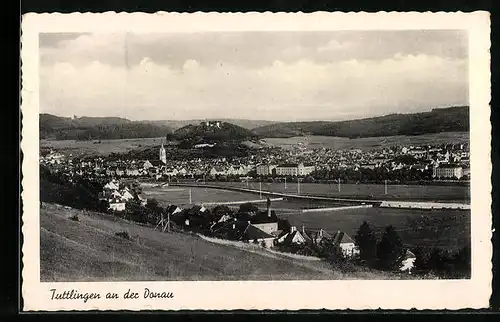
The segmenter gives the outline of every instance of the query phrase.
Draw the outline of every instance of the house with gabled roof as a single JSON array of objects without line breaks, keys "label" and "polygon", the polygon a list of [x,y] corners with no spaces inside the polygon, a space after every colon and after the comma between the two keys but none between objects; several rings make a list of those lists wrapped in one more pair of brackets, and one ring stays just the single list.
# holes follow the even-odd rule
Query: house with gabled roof
[{"label": "house with gabled roof", "polygon": [[407,249],[403,255],[401,259],[401,264],[399,268],[400,271],[407,272],[411,274],[411,272],[414,266],[414,263],[416,259],[416,255],[408,249]]},{"label": "house with gabled roof", "polygon": [[111,181],[109,182],[105,185],[103,186],[104,190],[118,190],[119,188],[119,184],[115,181]]},{"label": "house with gabled roof", "polygon": [[143,164],[143,166],[142,164],[143,169],[147,170],[153,167],[153,164],[148,160],[146,160]]},{"label": "house with gabled roof", "polygon": [[123,189],[119,191],[121,192],[120,193],[123,199],[127,200],[126,201],[130,200],[135,198],[134,197],[128,190]]},{"label": "house with gabled roof", "polygon": [[316,232],[311,234],[312,235],[311,238],[316,245],[320,245],[321,243],[326,242],[333,239],[333,236],[324,230],[322,229],[320,229],[320,230]]},{"label": "house with gabled roof", "polygon": [[251,217],[250,222],[252,225],[261,230],[269,234],[272,234],[278,230],[278,218],[274,211],[267,210],[269,211],[264,211],[258,212],[253,216]]},{"label": "house with gabled roof", "polygon": [[286,231],[281,234],[276,240],[277,245],[278,244],[289,245],[295,244],[300,245],[304,244],[309,240],[298,230],[297,230],[295,226],[291,226],[289,231]]},{"label": "house with gabled roof", "polygon": [[265,232],[260,229],[249,223],[248,223],[240,238],[240,240],[250,242],[257,243],[267,248],[272,248],[274,245],[274,236]]},{"label": "house with gabled roof", "polygon": [[182,210],[181,208],[175,205],[169,205],[166,210],[168,213],[172,214],[176,214],[181,212]]},{"label": "house with gabled roof", "polygon": [[123,199],[119,198],[113,198],[109,200],[109,204],[108,209],[116,211],[124,211],[125,209],[125,202]]},{"label": "house with gabled roof", "polygon": [[349,258],[359,255],[359,249],[352,238],[344,232],[338,231],[333,237],[332,242],[334,246],[338,246],[341,250],[344,256],[344,257]]}]

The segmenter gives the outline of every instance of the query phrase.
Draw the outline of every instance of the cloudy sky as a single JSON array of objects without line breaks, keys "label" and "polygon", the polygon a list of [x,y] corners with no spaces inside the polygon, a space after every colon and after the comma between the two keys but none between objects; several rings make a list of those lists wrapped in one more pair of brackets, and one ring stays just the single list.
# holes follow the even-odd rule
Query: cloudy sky
[{"label": "cloudy sky", "polygon": [[338,31],[334,32],[232,32],[137,34],[40,34],[40,112],[63,116],[118,116],[136,120],[220,118],[237,118],[284,121],[307,120],[339,120],[398,113],[425,111],[438,107],[468,104],[467,35],[458,31]]}]

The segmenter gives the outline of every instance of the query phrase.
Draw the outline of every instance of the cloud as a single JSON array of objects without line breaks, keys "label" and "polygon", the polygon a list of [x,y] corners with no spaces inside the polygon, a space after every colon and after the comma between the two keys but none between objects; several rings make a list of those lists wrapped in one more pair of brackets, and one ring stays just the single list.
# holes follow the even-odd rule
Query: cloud
[{"label": "cloud", "polygon": [[60,39],[54,34],[42,34],[40,38],[41,62],[46,65],[58,62],[67,62],[75,64],[84,64],[94,60],[111,65],[129,67],[138,65],[145,56],[158,64],[170,66],[181,69],[187,59],[195,60],[202,66],[214,66],[221,62],[243,66],[249,68],[261,68],[279,60],[286,63],[293,63],[305,59],[320,63],[328,63],[352,59],[365,60],[378,60],[390,58],[397,52],[407,55],[415,55],[422,54],[450,58],[465,58],[467,54],[467,38],[465,33],[460,31],[434,31],[411,30],[407,31],[333,31],[311,32],[231,32],[189,33],[151,33],[145,34],[121,33],[67,34],[61,34]]},{"label": "cloud", "polygon": [[198,59],[185,57],[180,66],[159,63],[145,55],[137,64],[127,67],[95,60],[77,63],[57,62],[41,65],[40,99],[42,111],[61,115],[120,116],[132,119],[187,119],[208,117],[213,118],[238,118],[278,120],[325,119],[329,120],[423,110],[439,106],[468,104],[467,63],[465,59],[441,57],[433,55],[396,53],[389,57],[379,60],[352,59],[339,61],[322,62],[306,58],[290,61],[275,59],[267,64],[253,67],[235,62],[220,61],[216,64],[202,64]]}]

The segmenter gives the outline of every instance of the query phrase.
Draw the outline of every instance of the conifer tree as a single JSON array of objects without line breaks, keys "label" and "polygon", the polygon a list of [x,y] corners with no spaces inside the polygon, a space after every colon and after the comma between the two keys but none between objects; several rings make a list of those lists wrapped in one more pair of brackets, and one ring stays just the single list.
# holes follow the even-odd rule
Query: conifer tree
[{"label": "conifer tree", "polygon": [[369,262],[371,262],[376,259],[377,241],[375,236],[371,228],[368,223],[364,221],[359,228],[355,237],[355,240],[359,248],[360,254],[360,259]]},{"label": "conifer tree", "polygon": [[389,225],[391,226],[387,226],[381,239],[377,247],[377,257],[381,268],[390,270],[395,269],[399,266],[401,260],[404,253],[404,246],[401,239],[395,230],[393,226]]}]

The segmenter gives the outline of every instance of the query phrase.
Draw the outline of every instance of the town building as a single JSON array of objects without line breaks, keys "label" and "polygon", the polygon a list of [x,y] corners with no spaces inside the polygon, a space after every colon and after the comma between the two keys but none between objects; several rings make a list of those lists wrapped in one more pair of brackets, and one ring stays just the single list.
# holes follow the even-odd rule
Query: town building
[{"label": "town building", "polygon": [[256,166],[256,174],[259,176],[264,176],[275,175],[276,173],[276,165],[266,164],[260,164]]},{"label": "town building", "polygon": [[433,177],[436,178],[454,178],[459,179],[463,177],[463,170],[461,166],[453,164],[441,164],[438,166],[433,168]]},{"label": "town building", "polygon": [[314,165],[301,163],[287,163],[283,164],[280,164],[280,165],[276,167],[276,175],[281,176],[303,176],[308,175],[314,171],[315,169]]}]

